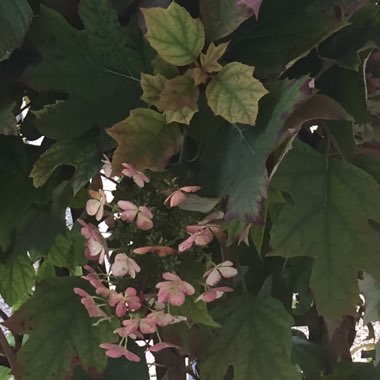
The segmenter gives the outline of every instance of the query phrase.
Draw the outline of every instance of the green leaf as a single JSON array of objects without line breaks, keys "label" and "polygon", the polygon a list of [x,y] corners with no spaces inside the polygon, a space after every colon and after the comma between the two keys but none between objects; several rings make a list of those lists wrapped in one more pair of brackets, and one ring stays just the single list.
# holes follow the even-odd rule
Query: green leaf
[{"label": "green leaf", "polygon": [[113,156],[112,164],[114,174],[120,174],[122,163],[127,162],[141,169],[149,169],[159,171],[163,170],[166,166],[170,157],[178,151],[181,134],[180,130],[176,124],[168,125],[163,115],[153,110],[149,109],[138,108],[133,110],[128,118],[109,129],[107,133],[118,142],[118,146]]},{"label": "green leaf", "polygon": [[1,37],[0,44],[0,62],[8,58],[14,49],[20,47],[24,39],[25,34],[28,29],[33,17],[33,13],[27,1],[28,0],[13,0],[11,1],[2,1],[0,5],[0,33]]},{"label": "green leaf", "polygon": [[19,224],[25,213],[35,200],[36,196],[36,190],[33,188],[32,181],[19,173],[15,174],[11,173],[0,173],[0,197],[1,200],[0,205],[1,210],[0,227],[0,247],[6,249],[10,243],[11,233]]},{"label": "green leaf", "polygon": [[166,62],[177,66],[185,66],[197,59],[205,43],[205,35],[204,28],[200,20],[192,18],[185,8],[182,7],[173,1],[167,9],[159,8],[142,9],[147,26],[147,30],[146,37],[151,45]]},{"label": "green leaf", "polygon": [[208,312],[206,304],[203,302],[195,302],[195,299],[187,297],[185,302],[182,306],[178,307],[171,307],[171,313],[175,315],[181,315],[186,316],[189,322],[196,324],[200,324],[211,327],[220,327],[220,325],[214,321],[214,320]]},{"label": "green leaf", "polygon": [[380,235],[369,225],[369,220],[379,220],[380,204],[380,187],[368,174],[348,163],[327,157],[298,142],[282,163],[272,181],[274,187],[291,194],[293,204],[285,207],[273,226],[271,245],[273,249],[273,255],[279,255],[284,257],[307,256],[314,258],[310,285],[314,293],[318,310],[326,318],[331,328],[337,323],[341,316],[355,313],[359,297],[357,274],[359,270],[365,270],[376,278],[380,278],[378,249],[380,242]]},{"label": "green leaf", "polygon": [[108,321],[101,323],[95,327],[91,324],[95,321],[89,317],[87,312],[80,301],[80,297],[73,293],[73,288],[78,287],[88,290],[88,285],[83,279],[72,277],[49,279],[41,283],[37,288],[35,293],[5,324],[11,331],[19,333],[28,333],[29,339],[22,347],[18,354],[21,377],[26,380],[65,380],[71,377],[75,361],[79,361],[82,367],[88,370],[92,368],[99,372],[105,369],[107,361],[104,351],[98,347],[100,343],[114,341],[115,336],[112,332],[114,328]]},{"label": "green leaf", "polygon": [[10,369],[6,367],[0,366],[0,380],[11,380],[13,378],[10,371],[11,371]]},{"label": "green leaf", "polygon": [[141,99],[147,103],[151,105],[156,105],[160,98],[160,95],[163,90],[168,79],[161,74],[151,75],[143,73],[141,75],[141,85],[143,92]]},{"label": "green leaf", "polygon": [[25,254],[21,254],[16,257],[11,259],[4,264],[0,264],[0,294],[8,305],[12,306],[19,302],[27,299],[35,283],[35,271],[29,257]]},{"label": "green leaf", "polygon": [[33,179],[33,183],[35,187],[40,187],[44,185],[57,167],[64,165],[69,165],[74,166],[76,170],[72,179],[72,183],[75,193],[91,179],[99,170],[101,166],[101,162],[96,150],[95,142],[86,135],[79,139],[59,142],[55,143],[42,154],[35,163],[30,175]]},{"label": "green leaf", "polygon": [[372,364],[360,363],[342,363],[338,365],[338,366],[334,374],[327,376],[323,377],[323,380],[378,380],[380,375],[380,367],[374,368]]},{"label": "green leaf", "polygon": [[17,123],[12,111],[15,106],[15,102],[8,102],[6,103],[1,103],[0,106],[0,134],[9,135],[17,135],[18,133]]},{"label": "green leaf", "polygon": [[[260,16],[257,21],[253,16],[237,30],[235,34],[236,43],[230,45],[229,51],[235,60],[255,66],[258,74],[268,76],[283,71],[285,67],[306,54],[326,38],[349,24],[349,10],[355,8],[345,0],[338,0],[333,2],[325,1],[316,1],[290,0],[282,3],[275,0],[265,0],[260,10]],[[337,14],[338,7],[342,15]]]},{"label": "green leaf", "polygon": [[[108,359],[107,367],[103,375],[90,376],[90,375],[86,373],[78,366],[74,374],[73,380],[139,380],[150,380],[148,368],[145,358],[138,363],[129,361],[124,358],[119,358],[117,359]],[[134,346],[132,351],[136,353],[136,349]],[[136,343],[133,345],[138,347]]]},{"label": "green leaf", "polygon": [[41,7],[40,15],[35,20],[28,36],[41,55],[41,59],[37,65],[29,66],[23,77],[32,88],[39,90],[53,89],[67,94],[67,98],[34,113],[36,117],[35,126],[46,136],[59,139],[69,139],[79,136],[93,127],[106,128],[127,116],[130,110],[138,106],[141,92],[138,80],[141,72],[149,72],[152,52],[147,46],[135,20],[131,21],[127,27],[120,27],[116,14],[109,0],[80,1],[80,16],[85,27],[81,30],[75,29],[59,14],[49,8]]},{"label": "green leaf", "polygon": [[85,264],[87,260],[84,254],[84,240],[78,231],[73,231],[73,230],[64,235],[57,235],[54,244],[51,248],[48,254],[48,260],[56,266],[61,267],[65,267],[71,269],[75,269],[76,266]]},{"label": "green leaf", "polygon": [[253,77],[253,72],[254,68],[237,62],[233,62],[226,65],[212,80],[208,85],[206,91],[207,100],[210,107],[216,115],[220,115],[231,123],[239,123],[255,125],[256,119],[258,112],[258,105],[259,99],[265,95],[267,91],[260,82]]},{"label": "green leaf", "polygon": [[297,363],[302,370],[306,379],[309,380],[320,380],[322,372],[323,372],[325,356],[326,354],[320,346],[307,340],[297,336],[292,336],[292,359],[293,363]]},{"label": "green leaf", "polygon": [[364,279],[359,281],[360,292],[364,295],[365,301],[365,312],[363,318],[363,322],[366,326],[369,322],[380,321],[380,287],[378,283],[374,279],[374,278],[367,273],[364,273]]},{"label": "green leaf", "polygon": [[318,50],[319,54],[330,59],[335,59],[344,68],[359,70],[361,63],[360,52],[366,49],[380,46],[380,8],[376,5],[369,4],[354,14],[350,21],[350,25],[336,33],[322,43]]},{"label": "green leaf", "polygon": [[205,354],[200,360],[200,370],[203,378],[210,380],[222,380],[230,365],[234,366],[234,380],[245,380],[249,379],[262,380],[294,380],[301,379],[301,374],[297,372],[290,362],[291,346],[291,333],[292,319],[279,302],[272,298],[261,299],[248,296],[237,297],[232,304],[225,311],[226,316],[222,322],[222,327],[216,331]]},{"label": "green leaf", "polygon": [[259,108],[263,110],[259,115],[256,127],[223,125],[216,137],[207,144],[201,157],[201,165],[198,179],[205,190],[207,196],[214,197],[228,197],[226,220],[239,219],[248,222],[263,223],[262,207],[263,201],[267,196],[268,176],[266,168],[266,160],[274,148],[287,117],[299,103],[307,99],[307,94],[304,90],[308,80],[302,79],[295,82],[284,81],[277,84],[267,96],[263,98]]},{"label": "green leaf", "polygon": [[215,41],[232,33],[243,22],[251,16],[254,13],[245,6],[237,5],[237,0],[201,0],[199,3],[201,18],[204,24],[206,35],[208,41]]}]

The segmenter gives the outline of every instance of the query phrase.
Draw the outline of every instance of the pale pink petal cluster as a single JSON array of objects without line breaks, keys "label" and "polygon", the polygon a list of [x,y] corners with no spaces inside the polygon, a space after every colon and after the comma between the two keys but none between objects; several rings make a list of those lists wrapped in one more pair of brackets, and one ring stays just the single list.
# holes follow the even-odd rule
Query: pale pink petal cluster
[{"label": "pale pink petal cluster", "polygon": [[233,291],[233,289],[229,287],[217,287],[206,291],[199,296],[196,300],[196,302],[197,302],[201,300],[207,303],[215,301],[217,299],[221,298],[224,293]]},{"label": "pale pink petal cluster", "polygon": [[217,265],[205,272],[204,276],[202,277],[206,278],[206,284],[210,286],[214,286],[223,278],[231,278],[237,275],[238,273],[237,269],[233,267],[233,263],[232,262],[227,260]]},{"label": "pale pink petal cluster", "polygon": [[143,255],[148,253],[152,253],[156,254],[160,257],[165,257],[171,255],[176,254],[178,251],[171,247],[165,246],[148,246],[144,247],[140,247],[133,250],[134,253],[139,255]]},{"label": "pale pink petal cluster", "polygon": [[107,316],[104,311],[99,308],[92,297],[84,290],[80,288],[74,288],[74,293],[80,296],[81,298],[81,302],[85,307],[90,317],[98,317],[103,318],[107,317]]},{"label": "pale pink petal cluster", "polygon": [[205,246],[209,244],[213,239],[213,234],[210,229],[204,226],[195,225],[193,226],[188,226],[187,231],[190,236],[186,240],[179,244],[178,249],[179,252],[183,252],[189,249],[194,245],[199,246]]},{"label": "pale pink petal cluster", "polygon": [[145,183],[149,183],[150,179],[142,172],[138,170],[135,169],[132,165],[125,163],[122,164],[123,167],[122,174],[132,179],[139,188],[143,188],[145,184]]},{"label": "pale pink petal cluster", "polygon": [[111,178],[112,174],[112,166],[111,162],[108,157],[104,154],[103,153],[103,157],[104,159],[100,161],[104,164],[103,165],[102,168],[105,175],[107,177]]},{"label": "pale pink petal cluster", "polygon": [[119,317],[123,317],[128,310],[135,311],[141,308],[141,301],[137,294],[137,290],[129,286],[123,293],[118,293],[114,290],[111,290],[109,294],[109,304],[112,308],[116,306],[116,315]]},{"label": "pale pink petal cluster", "polygon": [[104,206],[106,203],[106,197],[104,192],[101,188],[97,191],[90,189],[89,194],[92,199],[89,199],[86,204],[86,210],[87,214],[91,216],[95,216],[96,220],[99,221],[103,218],[104,214]]},{"label": "pale pink petal cluster", "polygon": [[149,208],[145,206],[137,206],[129,201],[118,201],[117,203],[118,207],[122,210],[121,215],[121,220],[131,222],[136,221],[137,227],[142,230],[150,230],[153,226],[153,220],[152,222],[153,215]]},{"label": "pale pink petal cluster", "polygon": [[192,295],[196,292],[192,285],[184,281],[178,276],[174,274],[169,272],[165,272],[162,277],[167,281],[159,282],[155,287],[159,289],[158,296],[158,302],[163,303],[167,302],[175,306],[180,306],[184,304],[186,295]]},{"label": "pale pink petal cluster", "polygon": [[90,260],[97,261],[102,264],[105,256],[108,251],[108,247],[107,246],[106,241],[96,226],[90,223],[88,224],[79,218],[78,221],[82,226],[81,230],[81,234],[86,240],[86,246],[85,253],[86,257]]},{"label": "pale pink petal cluster", "polygon": [[136,273],[139,273],[141,270],[140,266],[131,258],[130,258],[124,253],[120,253],[115,256],[115,258],[114,262],[111,266],[111,271],[113,275],[117,277],[121,277],[127,275],[128,275],[132,278],[136,278]]},{"label": "pale pink petal cluster", "polygon": [[100,347],[106,350],[106,356],[110,357],[111,358],[119,358],[124,356],[127,360],[135,362],[139,362],[140,361],[140,357],[128,350],[126,348],[116,344],[108,343],[104,343],[100,344]]},{"label": "pale pink petal cluster", "polygon": [[173,207],[177,206],[185,201],[187,197],[187,194],[192,193],[199,191],[202,188],[198,186],[186,186],[180,188],[176,190],[172,193],[165,199],[164,203],[166,206]]}]

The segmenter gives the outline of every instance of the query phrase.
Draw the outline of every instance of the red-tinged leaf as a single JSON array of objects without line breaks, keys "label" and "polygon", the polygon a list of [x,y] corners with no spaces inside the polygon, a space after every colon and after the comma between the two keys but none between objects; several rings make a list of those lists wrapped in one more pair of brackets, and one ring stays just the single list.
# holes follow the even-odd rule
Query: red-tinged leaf
[{"label": "red-tinged leaf", "polygon": [[240,5],[244,5],[253,10],[256,17],[258,20],[260,8],[262,4],[263,0],[237,0],[237,4]]}]

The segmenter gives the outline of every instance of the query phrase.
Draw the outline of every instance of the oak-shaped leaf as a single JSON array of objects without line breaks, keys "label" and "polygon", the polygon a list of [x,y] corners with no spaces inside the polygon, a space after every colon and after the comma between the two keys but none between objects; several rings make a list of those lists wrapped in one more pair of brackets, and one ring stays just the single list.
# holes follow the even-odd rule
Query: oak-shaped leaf
[{"label": "oak-shaped leaf", "polygon": [[220,115],[231,123],[239,123],[251,125],[255,125],[256,119],[258,112],[258,101],[268,92],[258,80],[253,77],[253,67],[236,62],[232,62],[224,66],[212,80],[208,85],[206,91],[207,100],[210,107],[216,115]]},{"label": "oak-shaped leaf", "polygon": [[101,160],[97,153],[94,140],[86,135],[78,139],[57,142],[45,151],[38,159],[34,165],[30,175],[33,179],[33,183],[35,187],[42,187],[57,167],[64,165],[69,165],[74,166],[76,170],[72,179],[72,183],[75,193],[93,177],[99,170],[101,166]]},{"label": "oak-shaped leaf", "polygon": [[203,25],[199,19],[193,19],[186,9],[182,7],[173,1],[167,9],[161,8],[156,8],[142,9],[143,14],[147,25],[147,32],[145,36],[151,45],[166,62],[177,66],[184,66],[192,62],[197,59],[205,43],[205,34]]},{"label": "oak-shaped leaf", "polygon": [[32,21],[33,13],[31,8],[27,0],[13,0],[11,1],[2,1],[0,4],[0,33],[1,37],[0,42],[0,62],[6,59],[10,56],[14,49],[20,47],[24,39],[24,37]]},{"label": "oak-shaped leaf", "polygon": [[230,34],[239,27],[239,25],[249,18],[254,13],[248,7],[239,5],[236,4],[236,0],[200,0],[199,5],[201,18],[205,27],[206,35],[208,41],[214,41],[222,38]]},{"label": "oak-shaped leaf", "polygon": [[30,294],[35,283],[35,270],[33,267],[31,260],[26,253],[24,254],[19,254],[15,257],[10,257],[4,264],[0,264],[0,294],[8,305],[12,306],[21,301],[24,301]]},{"label": "oak-shaped leaf", "polygon": [[207,49],[206,53],[201,53],[200,58],[200,62],[203,70],[209,73],[217,72],[222,69],[222,65],[218,62],[222,57],[225,53],[229,43],[222,43],[217,46],[212,42]]},{"label": "oak-shaped leaf", "polygon": [[[280,302],[272,298],[252,298],[248,295],[238,297],[224,311],[226,316],[220,321],[222,327],[215,331],[215,335],[210,339],[210,343],[200,361],[200,370],[203,378],[209,380],[219,380],[224,378],[228,368],[232,365],[234,370],[234,380],[244,380],[248,379],[263,380],[301,380],[301,375],[291,363],[291,328],[293,321]],[[267,361],[270,354],[271,360]]]},{"label": "oak-shaped leaf", "polygon": [[135,19],[132,19],[126,27],[121,27],[111,2],[107,0],[80,1],[79,13],[84,25],[84,29],[78,30],[71,26],[59,13],[43,6],[32,24],[28,37],[42,57],[37,64],[28,66],[23,78],[35,90],[56,90],[67,95],[64,100],[34,112],[36,127],[46,136],[58,139],[70,139],[81,135],[92,127],[107,128],[126,117],[131,109],[139,106],[141,91],[138,79],[141,72],[149,72],[154,52],[145,41]]},{"label": "oak-shaped leaf", "polygon": [[304,256],[312,257],[314,261],[310,282],[310,286],[314,293],[318,311],[325,317],[330,329],[334,328],[342,316],[355,313],[359,298],[357,275],[359,270],[363,270],[380,280],[380,257],[378,253],[380,234],[371,226],[370,221],[380,222],[380,187],[373,178],[360,169],[348,163],[321,154],[304,144],[297,142],[282,163],[272,180],[273,187],[289,194],[293,203],[286,206],[275,221],[271,234],[272,254],[285,257]]},{"label": "oak-shaped leaf", "polygon": [[123,121],[116,124],[111,128],[107,130],[108,134],[117,141],[118,146],[113,156],[112,163],[113,174],[117,175],[121,173],[122,163],[127,162],[133,164],[136,168],[143,169],[148,169],[158,171],[164,170],[171,156],[178,152],[182,135],[178,126],[174,124],[167,124],[165,116],[151,109],[138,108],[131,111],[130,116]]},{"label": "oak-shaped leaf", "polygon": [[238,219],[250,223],[263,223],[263,201],[267,197],[268,177],[266,166],[266,162],[278,140],[287,117],[300,105],[310,97],[310,91],[306,90],[308,79],[303,78],[294,82],[286,81],[278,83],[272,88],[270,93],[264,97],[260,103],[261,110],[255,128],[243,125],[233,126],[227,123],[219,128],[218,133],[205,147],[200,159],[199,181],[206,195],[210,197],[227,197],[228,201],[225,216],[226,220]]},{"label": "oak-shaped leaf", "polygon": [[197,108],[197,104],[199,95],[199,91],[192,78],[188,73],[184,75],[175,77],[171,79],[166,80],[163,87],[158,100],[156,103],[157,106],[160,111],[180,111],[184,108],[187,107],[192,109]]},{"label": "oak-shaped leaf", "polygon": [[165,115],[167,123],[177,122],[185,124],[189,124],[193,116],[198,110],[198,104],[199,91],[192,78],[190,72],[183,75],[168,79],[160,74],[152,75],[146,74],[142,74],[141,79],[141,84],[143,91],[141,99],[149,104],[153,105]]},{"label": "oak-shaped leaf", "polygon": [[73,288],[77,287],[88,290],[88,283],[80,278],[72,277],[64,278],[53,278],[43,281],[38,285],[34,294],[13,316],[4,323],[11,331],[19,334],[27,333],[29,338],[18,353],[19,371],[19,378],[27,380],[65,380],[70,378],[75,365],[79,364],[86,369],[92,368],[100,373],[105,368],[107,360],[103,350],[98,345],[105,342],[113,342],[116,337],[113,333],[114,327],[108,320],[96,326],[92,325],[94,320],[90,318],[79,297],[74,293]]}]

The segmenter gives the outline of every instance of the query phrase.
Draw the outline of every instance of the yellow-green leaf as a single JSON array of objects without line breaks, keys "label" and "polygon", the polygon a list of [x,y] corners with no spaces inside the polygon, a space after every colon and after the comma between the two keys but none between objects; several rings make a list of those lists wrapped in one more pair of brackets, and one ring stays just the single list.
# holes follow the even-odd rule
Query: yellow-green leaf
[{"label": "yellow-green leaf", "polygon": [[163,170],[171,156],[178,152],[181,135],[180,128],[176,125],[168,125],[164,116],[156,111],[149,109],[138,108],[131,111],[130,116],[124,120],[116,124],[111,128],[107,130],[107,133],[118,142],[118,146],[113,156],[112,163],[112,170],[115,175],[120,174],[122,163],[127,162],[132,164],[139,169],[149,169],[159,171]]},{"label": "yellow-green leaf", "polygon": [[164,114],[168,123],[176,122],[189,125],[195,113],[198,112],[198,105],[196,108],[192,108],[186,107],[178,111],[165,111]]},{"label": "yellow-green leaf", "polygon": [[237,62],[232,62],[223,67],[223,68],[209,84],[206,90],[206,94],[209,106],[213,111],[215,115],[219,115],[232,123],[239,123],[255,125],[256,119],[258,112],[258,101],[268,92],[259,81],[253,77],[253,67]]},{"label": "yellow-green leaf", "polygon": [[151,45],[165,61],[177,66],[184,66],[192,62],[197,59],[205,43],[205,33],[203,25],[199,19],[193,19],[187,11],[187,10],[173,1],[167,9],[161,8],[142,9],[144,15],[147,27],[146,37]]},{"label": "yellow-green leaf", "polygon": [[155,75],[143,74],[141,76],[141,85],[143,92],[141,99],[149,104],[154,105],[158,102],[161,93],[164,87],[167,80],[163,75],[159,74]]},{"label": "yellow-green leaf", "polygon": [[205,71],[209,73],[221,71],[222,67],[218,61],[224,54],[228,46],[228,43],[224,43],[220,44],[217,46],[212,42],[209,46],[206,53],[202,53],[200,56],[200,61],[201,65],[204,70]]}]

